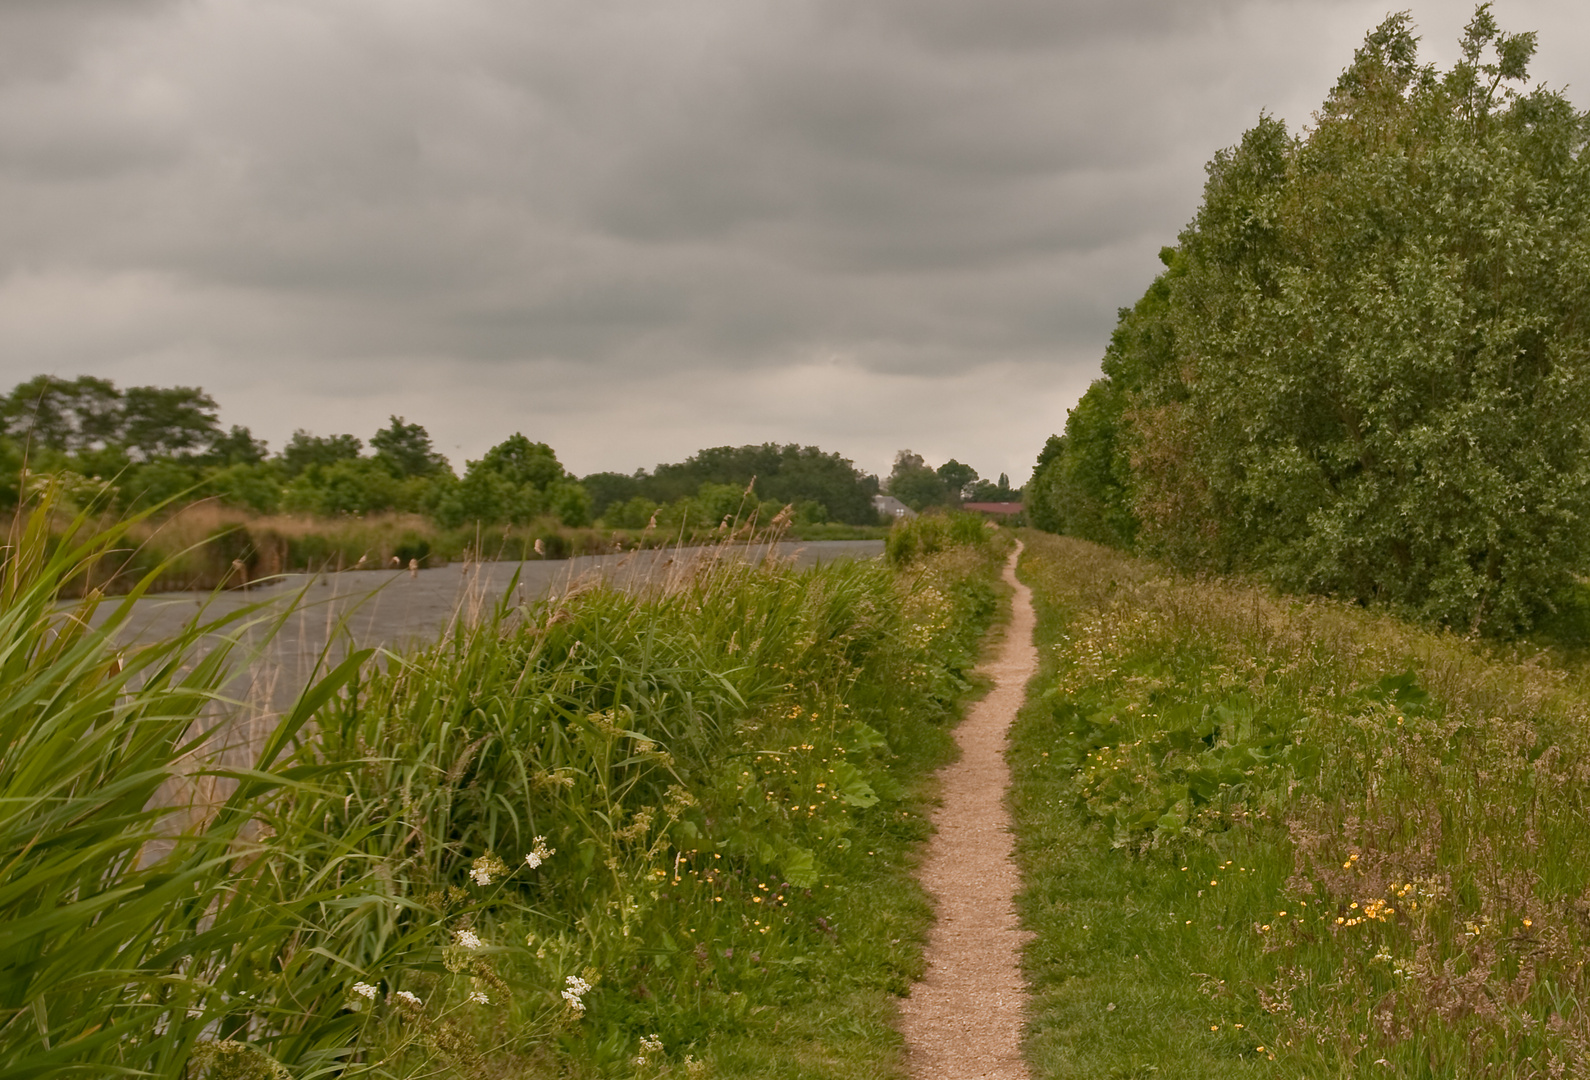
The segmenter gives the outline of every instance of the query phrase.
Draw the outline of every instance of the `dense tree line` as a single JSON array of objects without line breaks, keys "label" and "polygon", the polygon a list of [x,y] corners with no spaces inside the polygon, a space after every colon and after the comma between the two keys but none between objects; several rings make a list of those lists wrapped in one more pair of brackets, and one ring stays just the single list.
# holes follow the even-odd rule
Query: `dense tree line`
[{"label": "dense tree line", "polygon": [[733,489],[736,504],[750,486],[754,500],[793,506],[800,520],[814,523],[827,521],[870,526],[878,521],[871,499],[880,490],[877,478],[856,468],[850,460],[814,446],[766,444],[735,447],[725,446],[703,449],[680,463],[660,464],[650,471],[642,469],[632,474],[605,472],[586,476],[582,481],[593,496],[596,513],[609,519],[644,525],[657,509],[698,498],[714,504],[712,511],[702,510],[707,517],[730,498],[726,489]]},{"label": "dense tree line", "polygon": [[887,492],[917,512],[934,507],[955,508],[966,502],[1003,502],[1018,501],[1022,494],[1021,489],[1011,489],[1006,474],[1000,474],[997,482],[981,479],[975,469],[952,458],[936,468],[928,465],[922,456],[906,448],[897,454],[892,471],[886,482]]},{"label": "dense tree line", "polygon": [[[754,515],[765,524],[788,505],[799,523],[878,524],[873,499],[881,484],[842,456],[810,446],[768,444],[705,449],[681,462],[627,474],[604,472],[578,479],[566,470],[551,447],[516,433],[456,473],[422,426],[397,416],[366,441],[352,434],[317,435],[298,429],[277,454],[244,427],[221,428],[216,401],[198,387],[135,387],[122,390],[105,379],[40,376],[22,383],[0,399],[0,506],[15,505],[26,477],[54,476],[86,501],[123,509],[209,497],[258,514],[366,515],[390,511],[424,514],[445,528],[520,523],[551,517],[571,528],[585,525],[692,532]],[[957,493],[975,487],[976,473],[952,461],[947,465]],[[947,488],[940,484],[919,505],[946,501]]]},{"label": "dense tree line", "polygon": [[1368,36],[1307,130],[1296,136],[1268,116],[1209,164],[1203,203],[1143,299],[1122,313],[1096,381],[1045,448],[1027,500],[1036,524],[1209,569],[1258,571],[1287,588],[1392,604],[1454,628],[1506,630],[1529,625],[1585,564],[1590,498],[1590,182],[1584,150],[1590,123],[1562,95],[1527,82],[1535,35],[1503,33],[1482,4],[1461,40],[1462,59],[1446,72],[1420,63],[1408,15],[1393,15]]},{"label": "dense tree line", "polygon": [[348,433],[320,437],[299,429],[276,456],[245,427],[220,428],[216,401],[198,387],[133,387],[122,391],[107,380],[86,376],[70,380],[42,375],[16,386],[0,402],[0,500],[14,504],[28,476],[53,476],[83,500],[123,509],[207,497],[260,514],[283,512],[332,516],[401,511],[426,514],[445,527],[526,522],[549,516],[570,527],[591,524],[591,498],[548,447],[516,433],[457,475],[422,426],[396,416],[368,442]]}]

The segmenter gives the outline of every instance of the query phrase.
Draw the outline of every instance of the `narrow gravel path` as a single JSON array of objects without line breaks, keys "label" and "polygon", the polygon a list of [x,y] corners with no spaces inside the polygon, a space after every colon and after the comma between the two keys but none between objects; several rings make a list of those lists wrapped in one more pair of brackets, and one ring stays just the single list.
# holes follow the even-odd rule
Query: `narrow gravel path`
[{"label": "narrow gravel path", "polygon": [[918,1080],[961,1080],[974,1077],[1025,1080],[1029,1075],[1018,1049],[1026,995],[1018,964],[1023,940],[1013,902],[1019,883],[1005,798],[1010,776],[1004,756],[1007,729],[1023,702],[1026,684],[1037,668],[1037,654],[1032,642],[1035,622],[1030,590],[1016,580],[1014,570],[1021,551],[1020,543],[1004,569],[1004,579],[1015,588],[1012,618],[997,656],[980,670],[995,683],[956,731],[963,758],[943,772],[943,803],[932,818],[936,827],[922,871],[923,884],[934,898],[937,918],[927,949],[927,973],[903,1003],[901,1023],[911,1075]]}]

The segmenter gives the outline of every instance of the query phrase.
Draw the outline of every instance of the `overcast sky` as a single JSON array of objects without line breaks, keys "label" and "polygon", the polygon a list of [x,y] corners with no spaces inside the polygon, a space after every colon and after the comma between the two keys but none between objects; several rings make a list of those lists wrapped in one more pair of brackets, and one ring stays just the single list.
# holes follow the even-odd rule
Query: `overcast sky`
[{"label": "overcast sky", "polygon": [[[1139,296],[1200,199],[1204,162],[1268,110],[1294,127],[1306,122],[1386,4],[1340,0],[0,0],[0,391],[36,373],[103,375],[121,384],[202,385],[221,402],[223,423],[243,423],[278,447],[294,428],[370,436],[393,412],[425,425],[458,466],[516,430],[552,444],[575,472],[649,467],[706,446],[768,441],[814,443],[884,473],[900,447],[1025,481],[1037,451],[1093,377],[1117,312]],[[1590,6],[1578,0],[1502,0],[1495,10],[1504,29],[1541,32],[1533,74],[1590,106]],[[1447,64],[1474,4],[1441,0],[1413,6],[1427,58]]]}]

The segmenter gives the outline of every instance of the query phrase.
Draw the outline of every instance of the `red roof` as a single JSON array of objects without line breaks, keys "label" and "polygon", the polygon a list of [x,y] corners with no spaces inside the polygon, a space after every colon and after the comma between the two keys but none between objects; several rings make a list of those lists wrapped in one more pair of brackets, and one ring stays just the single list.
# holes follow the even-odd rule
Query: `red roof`
[{"label": "red roof", "polygon": [[1005,516],[1015,515],[1023,512],[1023,502],[967,502],[962,505],[962,510]]}]

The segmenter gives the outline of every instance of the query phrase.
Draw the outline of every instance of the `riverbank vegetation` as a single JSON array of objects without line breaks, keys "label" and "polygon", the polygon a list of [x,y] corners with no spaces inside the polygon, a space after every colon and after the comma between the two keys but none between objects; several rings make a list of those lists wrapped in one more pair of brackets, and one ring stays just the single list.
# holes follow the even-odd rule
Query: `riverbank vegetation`
[{"label": "riverbank vegetation", "polygon": [[797,445],[718,447],[635,474],[597,473],[578,479],[563,466],[552,447],[515,433],[457,472],[434,448],[425,427],[395,416],[366,442],[351,434],[318,436],[299,429],[275,455],[245,428],[221,429],[214,399],[193,387],[118,387],[104,379],[39,376],[0,396],[0,520],[28,495],[49,484],[63,507],[101,511],[108,526],[119,515],[153,508],[127,536],[139,550],[114,581],[137,581],[149,567],[164,567],[158,588],[208,589],[287,572],[441,564],[462,559],[562,558],[663,545],[713,543],[779,521],[792,539],[882,539],[888,528],[872,504],[879,482],[839,455]]},{"label": "riverbank vegetation", "polygon": [[1369,35],[1307,129],[1296,135],[1268,116],[1210,162],[1203,204],[1174,247],[1162,250],[1165,271],[1120,319],[1096,381],[1043,451],[1028,500],[1031,522],[1041,527],[1149,554],[1193,570],[1257,573],[1283,589],[1388,605],[1434,625],[1504,635],[1528,629],[1561,605],[1587,567],[1590,505],[1590,198],[1585,116],[1560,92],[1529,82],[1534,34],[1503,32],[1485,3],[1464,30],[1457,62],[1445,72],[1421,63],[1409,14],[1393,15]]},{"label": "riverbank vegetation", "polygon": [[1036,999],[1027,1048],[1037,1076],[1058,1077],[1362,1076],[1527,1078],[1581,1075],[1590,1054],[1590,990],[1583,961],[1590,938],[1590,842],[1585,831],[1590,682],[1572,655],[1524,643],[1502,646],[1424,628],[1345,603],[1287,598],[1261,586],[1191,576],[1084,541],[1031,533],[1020,573],[1034,587],[1043,670],[1013,735],[1014,809],[1026,886],[1021,911],[1036,936],[1025,961]]},{"label": "riverbank vegetation", "polygon": [[928,908],[910,873],[925,824],[926,777],[952,750],[948,727],[966,694],[981,632],[993,618],[1004,540],[981,527],[898,570],[878,559],[797,571],[782,563],[709,558],[639,594],[594,587],[523,606],[508,597],[430,648],[405,656],[356,653],[321,677],[246,756],[219,757],[226,704],[217,691],[248,609],[132,649],[118,643],[134,597],[59,605],[63,586],[125,541],[126,524],[104,532],[81,516],[62,545],[48,488],[14,531],[0,570],[5,749],[0,756],[0,846],[8,874],[0,899],[0,1078],[129,1073],[193,1077],[610,1077],[707,1076],[900,1075],[892,1002],[919,972]]}]

